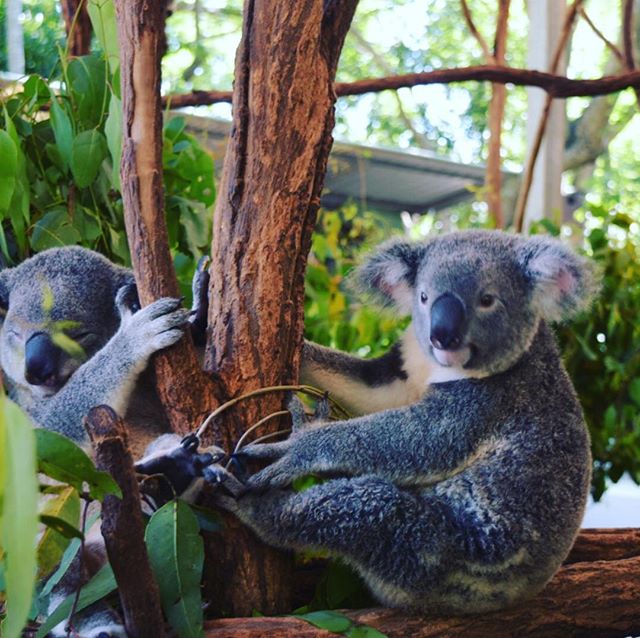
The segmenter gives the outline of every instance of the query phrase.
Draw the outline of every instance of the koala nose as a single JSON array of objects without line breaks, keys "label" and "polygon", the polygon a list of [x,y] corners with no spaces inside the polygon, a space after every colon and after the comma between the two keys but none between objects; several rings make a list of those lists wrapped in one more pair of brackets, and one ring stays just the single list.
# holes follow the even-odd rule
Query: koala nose
[{"label": "koala nose", "polygon": [[61,351],[52,341],[48,334],[43,332],[37,332],[28,339],[25,345],[25,378],[27,382],[33,385],[52,385],[55,383],[59,367]]},{"label": "koala nose", "polygon": [[464,304],[452,294],[446,293],[436,299],[433,304],[431,310],[430,339],[433,346],[440,350],[456,350],[462,343],[466,315]]}]

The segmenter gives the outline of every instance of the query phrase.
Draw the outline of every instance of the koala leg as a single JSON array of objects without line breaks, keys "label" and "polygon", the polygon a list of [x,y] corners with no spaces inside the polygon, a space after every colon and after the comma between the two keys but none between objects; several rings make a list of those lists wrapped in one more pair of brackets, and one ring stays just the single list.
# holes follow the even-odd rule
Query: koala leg
[{"label": "koala leg", "polygon": [[287,490],[271,490],[261,494],[248,493],[232,505],[227,498],[222,505],[234,511],[238,517],[268,543],[290,549],[314,548],[323,549],[343,558],[359,571],[379,600],[386,604],[415,606],[425,588],[432,588],[441,579],[446,561],[452,554],[454,534],[445,505],[434,496],[402,490],[386,480],[373,476],[362,476],[357,478],[332,480],[298,493]]}]

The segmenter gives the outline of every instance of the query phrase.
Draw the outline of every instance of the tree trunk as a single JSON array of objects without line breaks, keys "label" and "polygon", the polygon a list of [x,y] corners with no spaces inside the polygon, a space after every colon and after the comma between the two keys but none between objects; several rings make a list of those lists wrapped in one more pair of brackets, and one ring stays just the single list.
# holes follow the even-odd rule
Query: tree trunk
[{"label": "tree trunk", "polygon": [[7,0],[5,17],[6,23],[7,63],[9,72],[21,75],[25,73],[25,64],[24,37],[22,23],[20,19],[20,15],[22,11],[22,0]]},{"label": "tree trunk", "polygon": [[[180,295],[170,253],[164,211],[162,176],[162,109],[160,99],[160,64],[164,43],[165,3],[142,0],[116,0],[116,6],[120,46],[122,106],[123,110],[123,139],[121,169],[121,179],[127,235],[141,304],[146,305],[161,297]],[[190,337],[186,337],[176,345],[154,357],[158,392],[174,431],[182,434],[193,431],[214,404],[213,390],[209,381],[201,371]]]},{"label": "tree trunk", "polygon": [[88,54],[90,50],[92,31],[92,27],[86,7],[87,0],[61,0],[61,3],[68,43],[69,56],[80,56]]},{"label": "tree trunk", "polygon": [[[287,0],[245,0],[242,41],[237,52],[233,104],[234,114],[231,138],[225,157],[214,220],[210,293],[209,336],[205,366],[228,398],[258,388],[297,381],[303,324],[304,272],[332,138],[335,96],[333,85],[338,57],[358,0],[308,0],[300,3]],[[268,614],[288,611],[291,558],[259,543],[248,531],[227,517],[228,534],[209,548],[216,564],[208,592],[220,611],[240,616],[256,609]],[[283,407],[282,393],[240,405],[231,417],[226,415],[213,424],[216,441],[229,450],[248,426],[264,416]]]}]

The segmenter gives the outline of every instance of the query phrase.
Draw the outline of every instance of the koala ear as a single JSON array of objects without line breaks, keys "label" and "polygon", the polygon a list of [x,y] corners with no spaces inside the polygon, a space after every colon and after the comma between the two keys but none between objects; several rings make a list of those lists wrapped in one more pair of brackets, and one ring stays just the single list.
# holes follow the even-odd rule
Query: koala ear
[{"label": "koala ear", "polygon": [[599,288],[599,280],[594,262],[579,256],[558,240],[540,236],[525,240],[519,248],[519,258],[525,274],[532,286],[532,304],[544,319],[553,322],[566,320],[583,311],[588,309]]},{"label": "koala ear", "polygon": [[425,250],[425,246],[420,244],[412,244],[405,241],[393,240],[384,244],[367,258],[361,266],[357,268],[352,277],[356,287],[361,291],[372,296],[379,303],[384,306],[392,306],[407,314],[411,313],[412,305],[412,294],[419,265]]}]

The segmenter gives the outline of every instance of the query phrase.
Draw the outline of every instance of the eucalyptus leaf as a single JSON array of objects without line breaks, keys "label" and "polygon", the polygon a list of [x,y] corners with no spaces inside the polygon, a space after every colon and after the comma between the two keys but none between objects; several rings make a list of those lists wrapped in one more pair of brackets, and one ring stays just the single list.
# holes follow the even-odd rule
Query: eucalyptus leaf
[{"label": "eucalyptus leaf", "polygon": [[78,230],[73,226],[66,210],[61,208],[56,208],[48,212],[35,224],[30,241],[31,247],[36,251],[41,251],[49,248],[70,245],[74,245],[80,242],[81,237]]},{"label": "eucalyptus leaf", "polygon": [[17,175],[17,152],[16,145],[7,131],[0,130],[0,168],[0,214],[6,213],[9,209],[16,185]]},{"label": "eucalyptus leaf", "polygon": [[154,513],[146,528],[145,539],[151,565],[158,583],[163,609],[170,624],[180,638],[199,638],[202,634],[202,604],[200,586],[204,556],[203,541],[199,534],[198,520],[187,504],[179,499],[170,502]]},{"label": "eucalyptus leaf", "polygon": [[122,107],[121,100],[112,93],[109,104],[109,110],[105,125],[105,134],[108,147],[111,156],[113,168],[112,173],[112,184],[114,188],[120,190],[120,171],[122,138]]},{"label": "eucalyptus leaf", "polygon": [[352,621],[345,615],[336,611],[328,610],[326,611],[316,611],[302,614],[297,617],[321,629],[336,633],[344,633],[353,625]]},{"label": "eucalyptus leaf", "polygon": [[116,72],[119,66],[119,56],[118,35],[115,8],[113,0],[88,0],[87,5],[87,9],[94,32],[107,58],[110,69],[112,73]]},{"label": "eucalyptus leaf", "polygon": [[78,186],[82,188],[89,186],[96,178],[99,169],[108,152],[108,149],[105,137],[100,131],[93,129],[88,131],[84,131],[75,137],[72,144],[71,159],[71,171]]},{"label": "eucalyptus leaf", "polygon": [[[111,566],[107,564],[102,567],[80,591],[79,600],[76,610],[78,612],[108,595],[116,589],[117,585]],[[66,598],[59,605],[40,627],[35,638],[45,638],[48,632],[61,622],[68,618],[71,611],[76,594],[73,592]]]},{"label": "eucalyptus leaf", "polygon": [[73,130],[71,121],[66,111],[60,104],[57,98],[54,97],[51,102],[50,113],[50,121],[54,134],[58,151],[65,168],[68,168],[71,162],[71,158],[73,139]]},{"label": "eucalyptus leaf", "polygon": [[101,500],[109,494],[122,497],[121,490],[110,475],[105,472],[98,471],[91,460],[82,449],[69,439],[55,432],[42,429],[36,429],[38,469],[49,477],[70,485],[82,493],[84,484],[88,485],[89,496],[94,499]]},{"label": "eucalyptus leaf", "polygon": [[39,490],[36,472],[35,436],[31,422],[18,406],[3,395],[0,399],[0,425],[3,457],[0,462],[4,467],[4,496],[2,506],[2,522],[1,539],[4,555],[7,614],[0,627],[0,634],[5,638],[16,638],[20,635],[31,609],[36,577],[36,537],[38,529],[38,506]]}]

